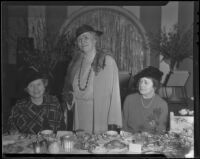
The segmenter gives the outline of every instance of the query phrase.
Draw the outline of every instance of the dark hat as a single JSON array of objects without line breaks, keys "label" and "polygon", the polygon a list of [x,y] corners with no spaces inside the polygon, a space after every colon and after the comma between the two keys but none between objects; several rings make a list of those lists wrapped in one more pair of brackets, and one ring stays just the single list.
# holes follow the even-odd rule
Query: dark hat
[{"label": "dark hat", "polygon": [[137,73],[134,77],[134,80],[137,84],[139,80],[144,77],[149,77],[154,79],[158,81],[159,82],[161,81],[163,74],[163,72],[159,70],[159,69],[152,66],[150,66]]},{"label": "dark hat", "polygon": [[31,67],[26,68],[25,72],[24,70],[25,75],[24,80],[24,85],[23,83],[24,87],[25,88],[26,88],[30,82],[31,82],[38,79],[46,79],[44,75],[39,72],[36,68],[31,66]]},{"label": "dark hat", "polygon": [[103,32],[95,30],[94,28],[89,25],[83,24],[85,25],[80,26],[76,31],[76,38],[80,35],[86,32],[94,32],[99,36],[100,36],[104,33]]}]

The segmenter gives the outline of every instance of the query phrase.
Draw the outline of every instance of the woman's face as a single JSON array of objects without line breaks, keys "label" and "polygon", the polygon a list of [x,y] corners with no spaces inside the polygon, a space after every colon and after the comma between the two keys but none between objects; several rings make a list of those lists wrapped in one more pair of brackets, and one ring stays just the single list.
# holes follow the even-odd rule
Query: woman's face
[{"label": "woman's face", "polygon": [[86,32],[82,34],[77,38],[78,43],[78,47],[85,53],[89,53],[90,52],[95,48],[96,42],[95,36],[94,33],[88,32]]},{"label": "woman's face", "polygon": [[28,94],[33,98],[39,98],[43,97],[45,90],[45,84],[43,80],[42,79],[38,79],[36,80],[35,80],[29,83],[26,90],[27,90]]},{"label": "woman's face", "polygon": [[143,95],[148,95],[154,93],[155,91],[152,79],[150,78],[144,77],[140,79],[139,84],[139,92]]}]

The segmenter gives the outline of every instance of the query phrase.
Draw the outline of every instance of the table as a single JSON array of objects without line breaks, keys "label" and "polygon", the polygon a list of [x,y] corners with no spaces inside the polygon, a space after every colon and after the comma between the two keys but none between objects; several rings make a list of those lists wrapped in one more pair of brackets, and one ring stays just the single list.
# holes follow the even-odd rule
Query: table
[{"label": "table", "polygon": [[[173,132],[169,132],[161,135],[155,134],[150,134],[146,132],[141,132],[143,133],[132,134],[127,137],[125,135],[119,134],[117,136],[106,139],[104,143],[107,143],[113,140],[119,140],[127,144],[134,140],[134,144],[141,144],[142,147],[141,152],[130,152],[129,148],[125,151],[120,152],[108,153],[109,154],[143,154],[158,153],[162,153],[166,155],[168,157],[185,157],[185,156],[188,152],[194,148],[193,141],[193,136],[189,136],[183,133],[179,133],[179,134]],[[19,137],[23,135],[19,134],[15,134],[17,135],[3,135],[2,140],[3,148],[2,150],[3,154],[10,153],[29,154],[33,154],[34,152],[33,148],[31,147],[30,146],[32,142],[36,140],[36,135],[34,135],[26,137]],[[60,148],[58,153],[56,154],[92,154],[91,152],[87,150],[83,150],[74,148],[72,151],[68,152],[64,151],[64,149],[62,149],[60,141],[59,142]],[[18,150],[8,151],[7,148],[10,145],[15,145],[12,147],[18,147]],[[96,135],[95,134],[92,136],[98,136],[98,138],[100,134]],[[131,140],[127,140],[130,139],[131,137]],[[48,152],[44,152],[47,153],[48,155]]]}]

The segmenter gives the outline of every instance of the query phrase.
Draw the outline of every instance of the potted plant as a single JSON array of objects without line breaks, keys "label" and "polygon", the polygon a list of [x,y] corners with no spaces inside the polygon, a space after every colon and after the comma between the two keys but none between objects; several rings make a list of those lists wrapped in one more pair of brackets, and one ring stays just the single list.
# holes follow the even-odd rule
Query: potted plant
[{"label": "potted plant", "polygon": [[164,61],[169,64],[170,68],[170,71],[174,72],[173,71],[173,70],[179,68],[180,63],[185,59],[187,58],[191,58],[193,57],[192,52],[193,46],[192,48],[193,42],[193,33],[191,28],[188,29],[188,30],[181,32],[177,24],[175,24],[172,30],[168,32],[164,29],[161,30],[161,34],[160,35],[156,35],[150,34],[150,39],[151,37],[150,44],[151,48],[157,52],[157,55],[161,55],[164,57],[160,60],[163,61]]},{"label": "potted plant", "polygon": [[[184,31],[181,31],[177,24],[175,24],[172,29],[168,32],[164,29],[161,30],[161,35],[149,34],[150,39],[150,43],[151,49],[155,51],[158,57],[158,55],[162,55],[161,63],[163,61],[164,61],[168,64],[170,69],[168,74],[166,76],[163,86],[167,86],[166,85],[170,76],[174,71],[178,69],[180,64],[184,59],[193,57],[193,46],[192,48],[193,42],[193,32],[192,28],[190,28]],[[171,88],[167,87],[169,88],[164,88],[167,94],[163,96],[171,99],[169,100],[180,100],[177,96],[175,91],[175,87]]]}]

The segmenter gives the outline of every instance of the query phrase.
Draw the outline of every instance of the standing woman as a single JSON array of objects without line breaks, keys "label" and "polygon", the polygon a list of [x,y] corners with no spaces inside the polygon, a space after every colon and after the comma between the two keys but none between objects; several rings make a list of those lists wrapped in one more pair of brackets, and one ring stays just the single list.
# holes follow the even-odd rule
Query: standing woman
[{"label": "standing woman", "polygon": [[[75,109],[74,124],[73,130],[82,129],[89,132],[94,133],[100,132],[108,130],[108,125],[114,125],[121,128],[122,124],[121,103],[119,86],[118,69],[115,61],[111,55],[100,50],[96,49],[96,44],[98,39],[102,32],[94,30],[91,26],[87,25],[83,25],[77,29],[76,34],[76,40],[80,51],[77,55],[72,61],[68,68],[67,75],[65,81],[65,86],[63,90],[63,99],[66,106],[69,111],[74,105]],[[72,102],[68,99],[72,98]]]},{"label": "standing woman", "polygon": [[166,102],[157,94],[156,95],[156,91],[159,87],[160,81],[162,77],[163,73],[158,69],[154,67],[150,66],[149,67],[144,69],[140,72],[134,77],[137,84],[138,89],[139,93],[132,94],[126,97],[124,104],[123,113],[123,130],[134,133],[140,132],[144,132],[161,133],[165,131],[166,131],[168,119],[168,106]]}]

